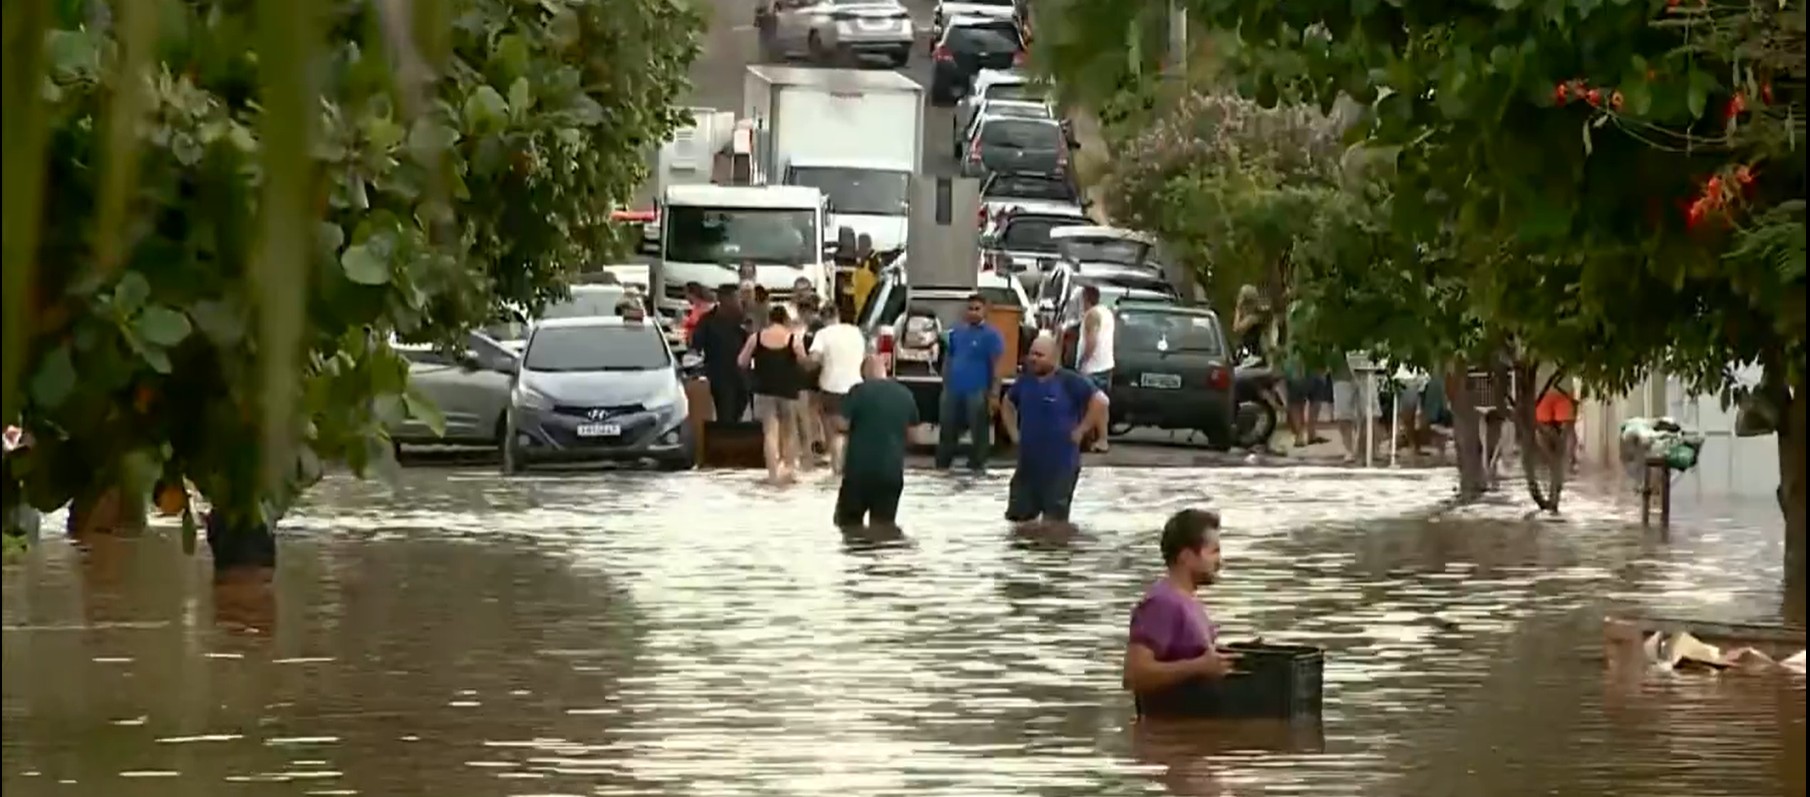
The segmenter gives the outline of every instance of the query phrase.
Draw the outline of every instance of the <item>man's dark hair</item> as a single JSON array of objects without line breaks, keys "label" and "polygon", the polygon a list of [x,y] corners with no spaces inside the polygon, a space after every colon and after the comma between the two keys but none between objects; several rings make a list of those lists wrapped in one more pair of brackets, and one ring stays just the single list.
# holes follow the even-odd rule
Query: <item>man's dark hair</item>
[{"label": "man's dark hair", "polygon": [[725,283],[718,286],[715,290],[715,296],[719,302],[725,302],[739,298],[739,285],[736,283]]},{"label": "man's dark hair", "polygon": [[693,281],[685,284],[685,294],[688,298],[697,299],[704,299],[710,297],[701,283]]},{"label": "man's dark hair", "polygon": [[757,302],[765,302],[769,301],[770,293],[766,287],[761,285],[756,285],[753,289],[753,293],[754,297]]},{"label": "man's dark hair", "polygon": [[1082,293],[1085,300],[1090,304],[1098,304],[1101,298],[1101,293],[1098,285],[1088,284],[1083,286]]},{"label": "man's dark hair", "polygon": [[1199,549],[1217,537],[1220,527],[1220,517],[1215,511],[1195,509],[1184,509],[1171,516],[1163,528],[1160,541],[1161,554],[1165,565],[1173,565],[1184,551]]},{"label": "man's dark hair", "polygon": [[990,303],[986,296],[978,292],[970,295],[966,300],[968,304],[973,304],[977,303],[986,308]]}]

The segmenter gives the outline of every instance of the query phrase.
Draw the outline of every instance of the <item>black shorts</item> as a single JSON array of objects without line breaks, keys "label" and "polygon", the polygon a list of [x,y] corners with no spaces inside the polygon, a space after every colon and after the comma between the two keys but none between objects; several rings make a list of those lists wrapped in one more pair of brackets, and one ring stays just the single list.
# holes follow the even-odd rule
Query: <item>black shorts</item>
[{"label": "black shorts", "polygon": [[1054,522],[1068,522],[1073,494],[1078,480],[1079,468],[1049,473],[1027,472],[1022,466],[1015,470],[1010,483],[1006,519],[1013,522],[1026,522],[1038,519]]},{"label": "black shorts", "polygon": [[845,472],[839,488],[834,514],[834,521],[838,527],[846,528],[868,525],[895,525],[903,486],[902,474],[883,476]]},{"label": "black shorts", "polygon": [[835,393],[824,391],[818,393],[823,415],[827,417],[839,417],[841,413],[842,402],[846,395],[845,393]]}]

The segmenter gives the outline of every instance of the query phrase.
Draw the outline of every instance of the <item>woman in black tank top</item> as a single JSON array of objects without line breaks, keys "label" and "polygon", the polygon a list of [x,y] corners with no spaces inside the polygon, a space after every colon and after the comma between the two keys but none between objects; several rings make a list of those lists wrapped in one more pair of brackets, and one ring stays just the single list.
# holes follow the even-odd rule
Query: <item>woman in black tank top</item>
[{"label": "woman in black tank top", "polygon": [[804,366],[806,354],[799,336],[789,325],[787,311],[783,305],[773,305],[769,311],[767,326],[749,337],[739,359],[743,367],[752,367],[753,414],[763,427],[763,450],[771,481],[788,481],[799,460],[798,441],[798,399],[807,375]]}]

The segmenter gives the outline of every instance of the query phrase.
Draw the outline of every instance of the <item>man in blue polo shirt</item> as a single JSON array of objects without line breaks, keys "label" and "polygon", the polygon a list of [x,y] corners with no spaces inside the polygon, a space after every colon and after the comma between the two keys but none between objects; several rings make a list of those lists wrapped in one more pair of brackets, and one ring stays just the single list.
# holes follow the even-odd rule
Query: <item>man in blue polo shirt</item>
[{"label": "man in blue polo shirt", "polygon": [[939,434],[935,457],[936,468],[945,469],[952,465],[960,435],[965,430],[970,433],[971,445],[968,463],[971,471],[983,471],[990,452],[991,410],[998,384],[996,362],[1004,350],[1003,336],[987,322],[987,300],[980,293],[968,297],[963,322],[947,334],[943,387],[939,408]]},{"label": "man in blue polo shirt", "polygon": [[1011,481],[1006,518],[1014,522],[1043,521],[1066,523],[1080,468],[1080,448],[1090,430],[1104,427],[1108,400],[1088,378],[1058,366],[1055,340],[1042,335],[1031,344],[1026,371],[1008,391],[1002,406],[1005,427],[1018,445],[1018,462]]}]

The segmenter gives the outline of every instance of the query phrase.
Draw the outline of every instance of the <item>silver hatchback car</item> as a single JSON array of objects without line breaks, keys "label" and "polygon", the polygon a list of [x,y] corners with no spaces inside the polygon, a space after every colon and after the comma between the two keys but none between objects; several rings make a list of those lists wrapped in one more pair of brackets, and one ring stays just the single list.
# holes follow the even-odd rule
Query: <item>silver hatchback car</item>
[{"label": "silver hatchback car", "polygon": [[898,0],[773,0],[757,12],[756,27],[760,31],[763,54],[770,61],[802,56],[818,60],[841,53],[862,57],[884,57],[896,68],[908,62],[916,34],[908,11]]}]

